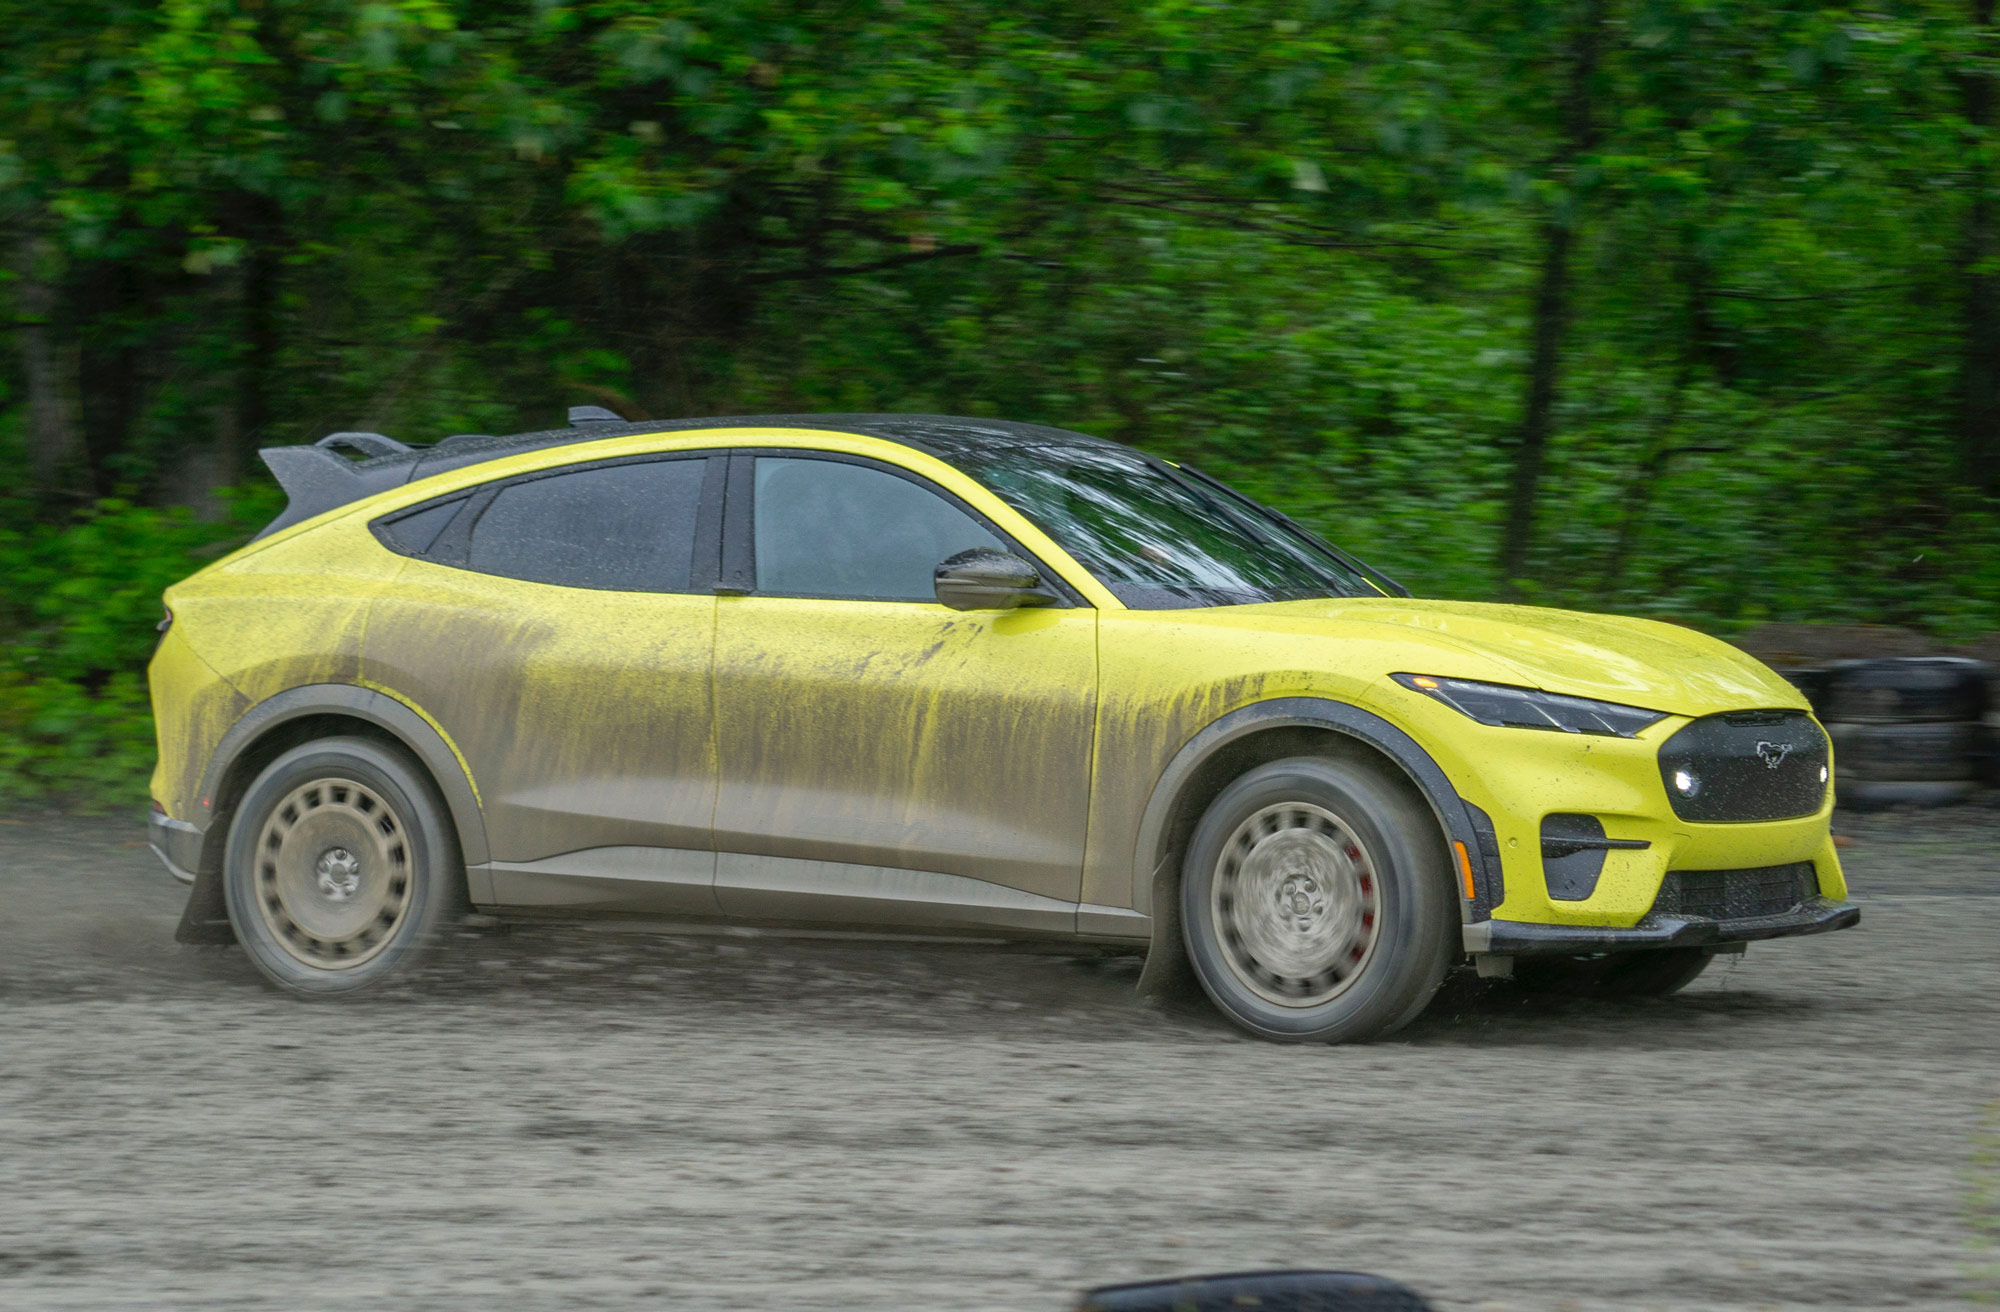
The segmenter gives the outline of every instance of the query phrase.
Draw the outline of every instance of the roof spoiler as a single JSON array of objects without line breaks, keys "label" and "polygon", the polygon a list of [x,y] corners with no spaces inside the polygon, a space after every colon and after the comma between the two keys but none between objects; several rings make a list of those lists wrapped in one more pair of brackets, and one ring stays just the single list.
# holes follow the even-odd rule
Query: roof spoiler
[{"label": "roof spoiler", "polygon": [[[481,445],[491,446],[495,439],[479,434],[459,434],[432,447],[413,447],[375,432],[346,431],[330,434],[310,445],[264,448],[258,453],[289,498],[287,508],[252,539],[262,538],[299,522],[410,481],[422,463],[426,475],[494,456],[476,452]],[[587,430],[599,424],[627,424],[618,414],[597,405],[569,406],[567,417],[571,429]],[[338,452],[345,447],[361,457],[353,460]]]},{"label": "roof spoiler", "polygon": [[[416,465],[417,449],[373,432],[336,432],[310,445],[266,448],[258,453],[289,498],[286,510],[256,535],[258,539],[325,512],[407,482]],[[360,453],[363,458],[357,461],[337,453],[342,446]]]}]

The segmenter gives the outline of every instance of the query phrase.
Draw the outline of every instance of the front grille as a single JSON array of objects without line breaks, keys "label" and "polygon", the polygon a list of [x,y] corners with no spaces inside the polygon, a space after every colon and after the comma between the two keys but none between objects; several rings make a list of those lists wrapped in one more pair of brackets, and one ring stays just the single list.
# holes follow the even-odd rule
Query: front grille
[{"label": "front grille", "polygon": [[1663,881],[1653,908],[1654,915],[1734,920],[1782,915],[1819,894],[1816,872],[1810,861],[1743,869],[1668,872]]},{"label": "front grille", "polygon": [[1692,721],[1661,744],[1658,761],[1666,793],[1676,815],[1683,820],[1712,823],[1768,821],[1808,816],[1818,812],[1826,794],[1827,736],[1808,714],[1792,711],[1730,712]]}]

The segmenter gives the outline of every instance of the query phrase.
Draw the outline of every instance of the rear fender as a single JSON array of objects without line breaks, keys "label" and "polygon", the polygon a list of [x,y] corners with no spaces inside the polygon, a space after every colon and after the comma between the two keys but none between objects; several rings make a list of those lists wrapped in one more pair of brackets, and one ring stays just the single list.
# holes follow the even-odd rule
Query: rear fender
[{"label": "rear fender", "polygon": [[224,786],[246,751],[288,723],[308,717],[334,715],[364,722],[385,732],[414,755],[437,786],[457,830],[462,857],[469,868],[488,862],[490,855],[476,787],[467,768],[445,735],[414,707],[382,691],[350,685],[322,684],[298,687],[273,696],[253,707],[223,736],[203,775],[193,824],[200,832],[195,882],[177,936],[183,942],[231,941],[222,895],[221,878],[232,804]]}]

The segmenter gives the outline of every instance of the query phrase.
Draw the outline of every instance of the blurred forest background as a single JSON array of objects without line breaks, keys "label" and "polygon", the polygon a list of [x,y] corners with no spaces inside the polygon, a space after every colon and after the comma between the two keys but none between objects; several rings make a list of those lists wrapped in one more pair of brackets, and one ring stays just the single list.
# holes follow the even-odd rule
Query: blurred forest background
[{"label": "blurred forest background", "polygon": [[1191,460],[1303,519],[1428,595],[1513,599],[1671,617],[1729,634],[1758,619],[1885,620],[1956,638],[2000,627],[2000,58],[1993,0],[1889,0],[1860,9],[1776,0],[1093,0],[589,0],[4,0],[0,52],[0,640],[0,793],[130,793],[151,760],[142,676],[162,586],[250,534],[280,503],[254,451],[360,427],[413,441],[559,425],[566,404],[601,403],[632,417],[822,410],[940,411],[1054,422]]}]

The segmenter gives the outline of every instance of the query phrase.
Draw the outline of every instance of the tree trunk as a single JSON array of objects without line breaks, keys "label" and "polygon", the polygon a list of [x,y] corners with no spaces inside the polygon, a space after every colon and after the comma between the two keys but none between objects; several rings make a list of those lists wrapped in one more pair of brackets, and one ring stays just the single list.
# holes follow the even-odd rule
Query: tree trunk
[{"label": "tree trunk", "polygon": [[1523,418],[1516,443],[1509,504],[1501,561],[1502,585],[1508,595],[1517,596],[1527,571],[1542,468],[1553,419],[1563,334],[1568,312],[1568,262],[1575,231],[1567,221],[1551,220],[1542,227],[1543,255],[1531,323],[1529,373]]},{"label": "tree trunk", "polygon": [[[1540,481],[1548,444],[1553,432],[1565,333],[1569,317],[1570,262],[1576,238],[1577,201],[1573,193],[1568,211],[1551,213],[1540,226],[1541,256],[1530,325],[1530,359],[1522,419],[1515,444],[1508,513],[1498,561],[1504,595],[1519,596],[1529,573]],[[1569,75],[1563,98],[1560,143],[1551,172],[1563,178],[1596,141],[1592,89],[1605,22],[1605,0],[1590,0],[1571,38],[1569,54]]]},{"label": "tree trunk", "polygon": [[239,481],[255,438],[245,432],[245,418],[255,421],[261,413],[263,380],[258,376],[259,348],[252,287],[256,258],[253,252],[241,263],[213,274],[207,292],[209,322],[218,326],[217,354],[229,365],[213,377],[205,408],[209,417],[204,438],[181,444],[171,467],[165,471],[162,490],[169,504],[190,507],[202,521],[219,521],[227,510],[221,491]]},{"label": "tree trunk", "polygon": [[23,243],[18,253],[18,279],[15,288],[17,322],[29,413],[30,472],[35,494],[44,501],[52,497],[83,454],[75,394],[78,361],[74,345],[61,342],[55,326],[60,290],[55,280],[56,252],[46,238],[31,238]]},{"label": "tree trunk", "polygon": [[144,358],[134,341],[134,324],[145,320],[140,280],[131,262],[97,258],[70,280],[73,312],[79,344],[77,376],[79,429],[84,456],[93,475],[92,493],[102,496],[113,491],[105,477],[134,437],[144,392]]},{"label": "tree trunk", "polygon": [[1691,360],[1684,358],[1671,386],[1667,401],[1655,414],[1647,446],[1648,452],[1636,470],[1623,497],[1617,535],[1598,592],[1608,607],[1615,603],[1655,482],[1664,473],[1670,458],[1684,450],[1669,445],[1680,415],[1692,371]]},{"label": "tree trunk", "polygon": [[1643,456],[1622,498],[1618,532],[1598,592],[1607,607],[1615,606],[1657,483],[1677,454],[1721,453],[1723,448],[1712,446],[1673,446],[1672,442],[1688,390],[1699,368],[1708,368],[1726,387],[1734,383],[1737,361],[1733,345],[1725,340],[1714,317],[1710,270],[1699,252],[1701,228],[1693,223],[1682,226],[1676,271],[1686,294],[1686,319],[1678,365],[1665,402],[1654,411]]},{"label": "tree trunk", "polygon": [[[2000,494],[2000,278],[1991,267],[2000,245],[1996,240],[1991,152],[1996,98],[1995,77],[1983,68],[1964,74],[1960,81],[1964,118],[1978,136],[1972,151],[1971,199],[1961,251],[1960,276],[1964,292],[1962,307],[1963,352],[1960,378],[1959,463],[1965,483],[1990,494]],[[1994,0],[1972,0],[1972,18],[1984,37],[1993,34]]]},{"label": "tree trunk", "polygon": [[276,375],[279,340],[277,305],[281,267],[278,253],[270,244],[259,244],[249,253],[243,273],[242,302],[244,336],[234,440],[230,444],[228,465],[232,482],[240,478],[251,465],[257,448],[270,444],[271,392]]},{"label": "tree trunk", "polygon": [[287,233],[282,208],[268,197],[246,192],[233,197],[233,229],[246,243],[235,291],[241,318],[234,421],[224,449],[223,465],[229,482],[235,482],[253,467],[255,450],[270,443],[269,429],[281,339],[279,308]]}]

